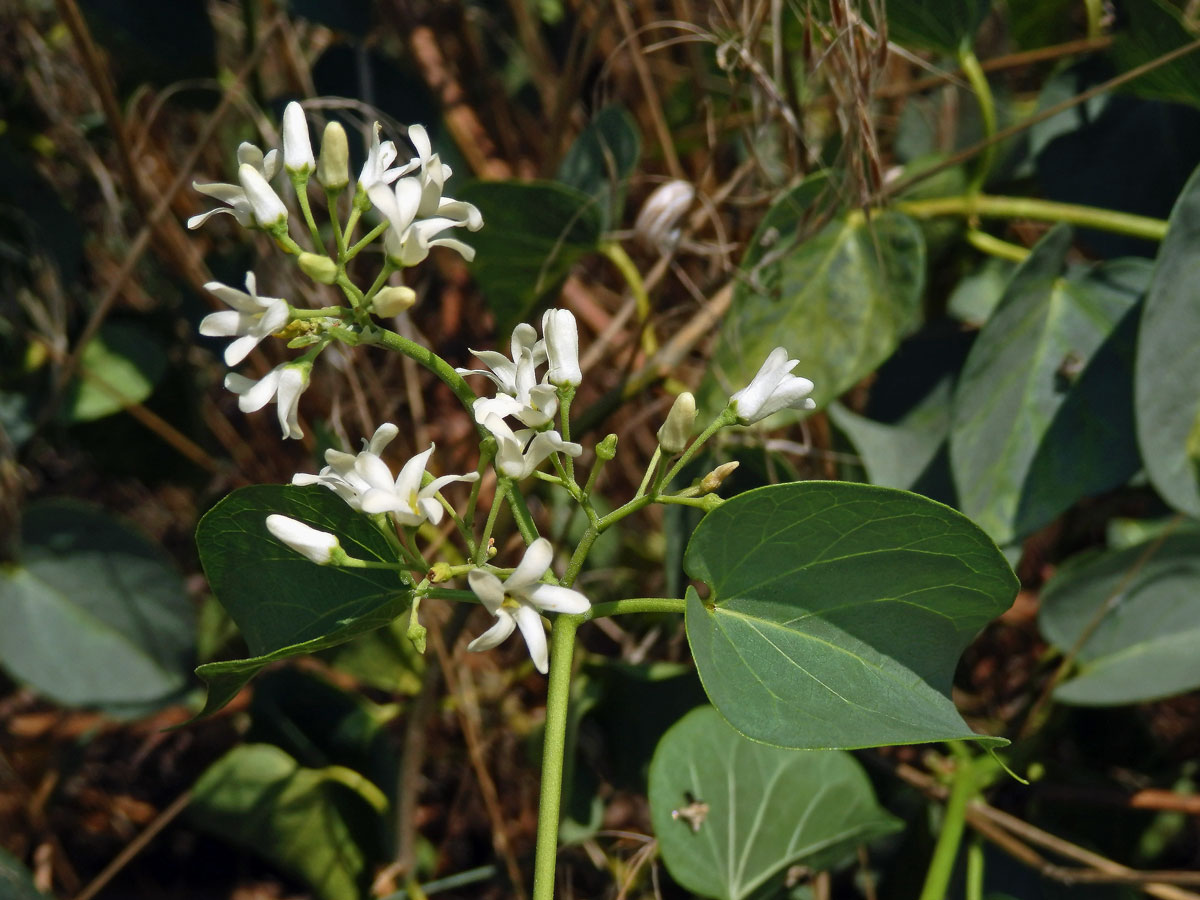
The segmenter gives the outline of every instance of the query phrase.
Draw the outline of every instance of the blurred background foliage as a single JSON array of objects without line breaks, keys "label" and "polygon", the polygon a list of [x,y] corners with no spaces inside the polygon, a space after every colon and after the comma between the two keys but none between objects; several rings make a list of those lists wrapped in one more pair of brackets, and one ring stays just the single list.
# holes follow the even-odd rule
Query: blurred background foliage
[{"label": "blurred background foliage", "polygon": [[[1200,30],[1193,5],[1163,0],[891,0],[471,0],[0,0],[0,897],[524,897],[534,834],[543,682],[514,648],[468,659],[456,641],[465,619],[434,605],[427,657],[414,653],[401,622],[268,672],[218,715],[178,730],[201,703],[194,665],[248,655],[243,638],[209,594],[192,539],[200,516],[235,486],[282,483],[391,420],[401,425],[398,458],[437,442],[444,472],[473,469],[474,442],[453,397],[409,362],[366,349],[317,370],[302,405],[307,438],[281,444],[270,416],[238,414],[216,343],[195,331],[214,303],[206,281],[240,284],[252,265],[266,291],[298,305],[325,306],[325,292],[223,218],[189,234],[182,223],[209,205],[189,184],[228,178],[239,141],[274,146],[288,100],[365,138],[376,119],[394,139],[419,121],[486,219],[474,264],[436,254],[412,281],[421,301],[394,325],[455,363],[553,301],[581,320],[586,381],[575,406],[588,442],[615,431],[623,449],[607,472],[617,495],[635,488],[673,394],[688,385],[713,413],[773,346],[785,343],[817,385],[821,410],[770,434],[743,431],[716,447],[687,477],[738,459],[726,496],[773,481],[833,477],[911,489],[965,510],[1003,546],[1025,586],[1016,606],[969,647],[956,676],[958,706],[978,729],[1019,738],[1010,763],[1038,777],[1030,787],[999,780],[971,826],[984,838],[988,897],[1197,897],[1113,867],[1190,871],[1158,878],[1186,882],[1200,860],[1196,760],[1200,750],[1196,459],[1197,357],[1195,184],[1164,226],[1200,158]],[[663,871],[651,833],[650,758],[666,729],[703,701],[679,620],[604,620],[586,634],[571,731],[573,755],[561,870],[564,897],[683,897],[692,885]],[[940,813],[938,767],[921,749],[893,748],[858,755],[902,831],[771,880],[768,893],[793,897],[916,897]],[[682,555],[696,511],[677,507],[600,541],[580,585],[594,600],[683,591]],[[1149,217],[1137,228],[1053,227],[1055,216],[970,206],[980,190]],[[652,190],[677,178],[698,196],[667,241],[633,228]],[[549,495],[531,505],[554,534],[582,527]],[[1108,875],[1068,889],[1060,862]],[[992,88],[991,115],[976,102],[971,60]],[[249,358],[260,375],[284,357],[268,342]],[[862,840],[893,830],[882,812],[863,825]],[[1095,612],[1117,594],[1134,599],[1106,619]]]}]

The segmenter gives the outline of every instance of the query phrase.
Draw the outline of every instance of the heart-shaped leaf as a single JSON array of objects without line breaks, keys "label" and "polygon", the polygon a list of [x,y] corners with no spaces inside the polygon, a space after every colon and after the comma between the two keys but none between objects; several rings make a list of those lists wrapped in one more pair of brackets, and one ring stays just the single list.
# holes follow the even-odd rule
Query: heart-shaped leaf
[{"label": "heart-shaped leaf", "polygon": [[458,197],[477,206],[483,215],[484,227],[468,239],[477,252],[471,270],[496,318],[497,332],[506,333],[527,317],[541,299],[560,285],[579,256],[597,249],[603,229],[603,218],[598,201],[579,190],[554,182],[469,182]]},{"label": "heart-shaped leaf", "polygon": [[825,178],[811,178],[778,200],[767,213],[743,260],[712,365],[713,375],[702,389],[705,407],[717,412],[732,392],[746,385],[772,349],[782,345],[799,363],[794,372],[815,382],[813,397],[821,407],[870,373],[894,351],[900,340],[919,324],[925,265],[924,242],[919,227],[905,215],[889,212],[868,219],[856,214],[844,215],[801,242],[798,237],[826,186]]},{"label": "heart-shaped leaf", "polygon": [[1157,539],[1117,552],[1103,553],[1064,567],[1048,584],[1041,595],[1039,623],[1045,638],[1067,652],[1090,630],[1076,657],[1079,667],[1073,676],[1059,685],[1054,696],[1061,702],[1085,705],[1112,705],[1138,702],[1178,694],[1200,686],[1200,655],[1195,651],[1200,639],[1200,608],[1195,601],[1200,589],[1200,534],[1189,532]]},{"label": "heart-shaped leaf", "polygon": [[1200,517],[1200,445],[1195,441],[1196,425],[1200,418],[1200,305],[1196,301],[1195,281],[1200,268],[1200,169],[1192,176],[1172,211],[1168,231],[1162,244],[1147,295],[1138,338],[1135,383],[1137,438],[1149,477],[1156,490],[1173,507],[1193,517]]},{"label": "heart-shaped leaf", "polygon": [[188,684],[187,671],[193,660],[195,615],[181,579],[162,550],[121,522],[95,507],[67,501],[47,501],[30,506],[23,518],[19,561],[0,570],[0,661],[15,677],[63,704],[125,708],[172,701]]},{"label": "heart-shaped leaf", "polygon": [[260,485],[234,490],[203,517],[196,532],[200,558],[213,592],[241,630],[253,658],[212,663],[199,667],[196,672],[209,684],[209,696],[202,716],[220,709],[262,666],[274,661],[330,647],[387,624],[407,608],[412,592],[394,571],[318,566],[276,540],[266,529],[265,518],[277,512],[339,537],[342,546],[351,557],[394,564],[396,557],[385,536],[364,515],[354,512],[336,495],[320,486]]},{"label": "heart-shaped leaf", "polygon": [[689,588],[686,611],[687,634],[703,685],[711,701],[737,730],[756,740],[779,746],[812,749],[845,748],[964,739],[1003,745],[1004,740],[974,734],[958,714],[950,698],[951,680],[959,655],[986,622],[1005,611],[1017,592],[1017,580],[993,542],[972,522],[954,510],[917,495],[881,487],[835,482],[801,482],[763,487],[734,497],[702,520],[688,546],[684,562],[688,573],[711,587],[706,601]]},{"label": "heart-shaped leaf", "polygon": [[851,755],[841,751],[804,751],[780,749],[751,741],[734,731],[711,706],[704,706],[690,712],[664,735],[651,762],[648,793],[654,830],[667,867],[678,883],[700,896],[733,900],[748,897],[793,863],[823,867],[837,864],[858,845],[900,828],[902,823],[878,806],[868,778]]},{"label": "heart-shaped leaf", "polygon": [[1117,327],[1134,308],[1149,279],[1149,266],[1142,260],[1118,260],[1091,268],[1065,272],[1065,261],[1073,238],[1069,228],[1059,227],[1046,236],[1018,270],[972,348],[956,387],[950,441],[950,458],[961,509],[1001,544],[1007,544],[1043,526],[1081,497],[1122,485],[1139,467],[1133,436],[1131,382],[1134,317]]},{"label": "heart-shaped leaf", "polygon": [[229,841],[249,848],[308,883],[321,900],[357,900],[368,895],[372,865],[371,848],[379,846],[381,824],[380,815],[387,803],[379,789],[359,774],[343,767],[305,768],[283,750],[269,744],[246,744],[233,749],[209,768],[195,784],[188,815],[196,825]]},{"label": "heart-shaped leaf", "polygon": [[970,47],[974,36],[990,9],[990,0],[958,0],[948,3],[943,0],[889,0],[886,7],[888,38],[903,46],[932,50],[954,56],[964,47]]},{"label": "heart-shaped leaf", "polygon": [[627,182],[637,164],[641,151],[640,136],[633,118],[623,106],[613,105],[601,110],[582,132],[565,155],[557,172],[558,180],[594,198],[599,205],[603,228],[607,230],[619,224],[624,205]]}]

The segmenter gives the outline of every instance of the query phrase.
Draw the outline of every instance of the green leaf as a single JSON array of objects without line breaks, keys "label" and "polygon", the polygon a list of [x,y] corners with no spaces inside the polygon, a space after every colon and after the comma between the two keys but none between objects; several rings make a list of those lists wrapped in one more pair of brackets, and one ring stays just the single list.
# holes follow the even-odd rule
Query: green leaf
[{"label": "green leaf", "polygon": [[193,654],[194,613],[182,581],[165,554],[125,523],[90,505],[57,500],[31,504],[23,517],[19,560],[0,569],[0,661],[14,677],[61,704],[117,708],[171,702],[187,684],[187,670]]},{"label": "green leaf", "polygon": [[0,896],[7,900],[47,900],[46,895],[37,889],[28,871],[17,858],[0,847]]},{"label": "green leaf", "polygon": [[888,39],[908,48],[919,48],[936,51],[953,56],[963,47],[970,47],[976,33],[990,9],[990,0],[956,0],[948,3],[943,0],[889,0],[886,7]]},{"label": "green leaf", "polygon": [[1042,591],[1039,624],[1045,638],[1066,652],[1102,617],[1077,653],[1078,671],[1055,690],[1055,698],[1061,702],[1085,705],[1116,705],[1166,697],[1200,687],[1200,657],[1195,650],[1200,639],[1200,608],[1195,601],[1200,589],[1200,533],[1181,533],[1116,552],[1100,553],[1064,566]]},{"label": "green leaf", "polygon": [[247,744],[235,748],[211,766],[195,784],[188,817],[199,827],[252,850],[307,883],[322,900],[358,900],[368,894],[373,859],[367,853],[378,840],[380,803],[385,802],[377,789],[358,774],[342,767],[304,768],[280,748],[265,744]]},{"label": "green leaf", "polygon": [[945,378],[900,421],[894,424],[881,423],[857,414],[835,402],[828,407],[830,417],[836,426],[846,432],[861,457],[868,477],[873,484],[905,490],[912,489],[935,460],[948,435],[950,415],[950,380]]},{"label": "green leaf", "polygon": [[103,325],[97,334],[85,347],[80,358],[81,377],[73,385],[64,404],[65,414],[69,420],[78,422],[91,421],[117,413],[130,404],[142,402],[149,397],[165,368],[166,357],[155,338],[148,330],[136,324],[114,322]]},{"label": "green leaf", "polygon": [[[1195,23],[1185,24],[1177,7],[1164,0],[1138,0],[1121,6],[1124,26],[1116,35],[1113,54],[1120,69],[1124,72],[1151,61],[1194,41],[1198,36]],[[1155,68],[1131,82],[1127,87],[1140,95],[1156,99],[1197,105],[1200,101],[1200,55],[1194,52]]]},{"label": "green leaf", "polygon": [[395,563],[395,555],[384,535],[363,515],[355,512],[334,494],[321,486],[259,485],[234,490],[203,517],[196,532],[200,558],[214,595],[238,625],[253,656],[249,659],[209,663],[195,670],[209,685],[209,695],[202,716],[220,709],[259,669],[271,662],[335,646],[365,632],[386,625],[407,608],[412,592],[394,571],[319,567],[273,538],[264,526],[267,515],[278,512],[338,536],[345,551],[355,558]]},{"label": "green leaf", "polygon": [[917,225],[903,214],[887,212],[867,220],[856,212],[840,218],[800,243],[797,237],[820,191],[827,187],[823,178],[811,179],[785,195],[770,208],[744,257],[712,365],[713,373],[702,390],[706,409],[719,410],[731,393],[747,385],[773,347],[783,346],[799,363],[794,372],[815,382],[814,399],[821,407],[873,371],[919,323],[925,264],[923,238]]},{"label": "green leaf", "polygon": [[1128,385],[1134,318],[1117,327],[1134,307],[1150,276],[1148,265],[1140,260],[1120,260],[1063,274],[1073,233],[1062,225],[1046,236],[1017,271],[971,350],[955,391],[949,453],[961,509],[1003,545],[1048,523],[1079,498],[1121,485],[1138,469],[1138,456],[1132,437],[1132,402]]},{"label": "green leaf", "polygon": [[562,160],[557,173],[557,180],[592,197],[599,206],[603,230],[609,230],[622,219],[627,181],[635,169],[640,156],[640,136],[633,118],[622,105],[611,105],[601,110],[578,137]]},{"label": "green leaf", "polygon": [[1200,517],[1200,474],[1188,451],[1188,441],[1200,412],[1200,306],[1196,302],[1195,284],[1200,270],[1200,169],[1192,176],[1172,211],[1168,231],[1160,249],[1142,316],[1137,347],[1135,385],[1137,437],[1150,481],[1167,503],[1190,516]]},{"label": "green leaf", "polygon": [[710,585],[710,597],[702,601],[694,588],[687,591],[686,630],[703,685],[711,701],[736,729],[752,739],[779,746],[821,750],[973,738],[994,745],[1005,741],[973,733],[957,713],[949,694],[957,658],[980,629],[1010,605],[1019,585],[993,541],[959,512],[917,495],[879,487],[835,482],[801,482],[763,487],[734,497],[702,520],[688,546],[684,565],[691,576]]},{"label": "green leaf", "polygon": [[458,198],[476,205],[482,213],[485,227],[468,238],[477,253],[471,270],[496,317],[497,332],[506,333],[529,315],[539,301],[560,285],[578,258],[597,249],[603,229],[602,208],[589,195],[565,185],[549,182],[496,181],[467,183]]},{"label": "green leaf", "polygon": [[902,823],[878,806],[870,783],[859,764],[847,752],[785,750],[750,741],[729,727],[712,707],[704,706],[689,713],[666,733],[655,752],[650,768],[649,797],[653,826],[665,862],[673,878],[686,889],[704,897],[738,900],[749,896],[791,865],[802,863],[823,868],[841,863],[858,846],[902,827]]}]

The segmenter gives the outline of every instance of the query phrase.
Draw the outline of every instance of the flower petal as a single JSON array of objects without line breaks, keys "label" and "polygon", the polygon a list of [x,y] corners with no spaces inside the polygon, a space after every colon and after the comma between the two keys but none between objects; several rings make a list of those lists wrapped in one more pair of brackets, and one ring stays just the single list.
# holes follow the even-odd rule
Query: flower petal
[{"label": "flower petal", "polygon": [[499,578],[493,574],[481,569],[475,569],[468,573],[469,586],[489,612],[495,615],[501,610],[505,596],[505,590]]},{"label": "flower petal", "polygon": [[538,612],[531,606],[523,604],[515,612],[516,623],[527,645],[532,660],[537,670],[543,674],[548,674],[548,650],[544,626]]},{"label": "flower petal", "polygon": [[486,631],[477,637],[468,644],[468,651],[479,652],[489,650],[498,646],[511,635],[516,626],[516,619],[506,610],[500,609],[497,614],[497,621]]},{"label": "flower petal", "polygon": [[549,568],[553,557],[553,548],[546,538],[538,538],[528,548],[522,560],[505,583],[505,592],[511,595],[527,595],[540,580]]},{"label": "flower petal", "polygon": [[564,587],[547,584],[538,584],[530,594],[530,602],[540,609],[555,612],[580,615],[590,609],[590,601],[580,592]]}]

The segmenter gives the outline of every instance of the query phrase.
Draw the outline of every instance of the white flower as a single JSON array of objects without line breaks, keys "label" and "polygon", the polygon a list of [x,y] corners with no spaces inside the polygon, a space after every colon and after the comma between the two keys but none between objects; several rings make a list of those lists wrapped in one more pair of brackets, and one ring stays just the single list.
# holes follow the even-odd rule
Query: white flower
[{"label": "white flower", "polygon": [[[482,218],[475,206],[447,199],[441,201],[436,215],[430,218],[419,218],[424,198],[424,189],[420,180],[414,176],[398,179],[393,190],[381,181],[367,187],[368,198],[388,220],[391,227],[385,236],[385,251],[390,259],[401,266],[412,266],[424,260],[432,246],[446,246],[457,251],[468,261],[474,258],[474,249],[456,239],[436,236],[450,229],[466,225],[472,231],[482,226]],[[442,208],[454,216],[443,214]]]},{"label": "white flower", "polygon": [[300,438],[304,435],[298,423],[298,404],[300,396],[307,386],[311,369],[311,365],[281,364],[256,381],[236,373],[227,373],[224,384],[226,388],[239,395],[238,405],[242,412],[254,412],[264,407],[272,398],[276,398],[278,418],[284,438]]},{"label": "white flower", "polygon": [[373,127],[373,139],[359,177],[359,187],[365,191],[377,184],[389,185],[406,172],[410,170],[407,166],[403,168],[389,168],[398,155],[393,141],[380,141],[381,125],[376,121]]},{"label": "white flower", "polygon": [[494,398],[476,400],[473,405],[476,421],[483,425],[486,416],[493,415],[501,418],[512,416],[526,426],[537,428],[552,422],[558,406],[557,390],[551,385],[537,382],[536,367],[547,360],[547,341],[537,339],[536,330],[528,323],[521,323],[514,329],[510,344],[512,360],[495,351],[470,351],[492,370],[456,369],[461,375],[478,374],[488,378],[496,385],[498,392]]},{"label": "white flower", "polygon": [[549,367],[546,379],[553,385],[562,386],[566,385],[577,386],[581,383],[582,377],[579,364],[579,343],[577,326],[574,316],[567,309],[549,309],[543,314],[542,327],[545,340]]},{"label": "white flower", "polygon": [[420,170],[413,179],[422,188],[416,214],[418,218],[443,217],[467,226],[470,231],[477,231],[482,225],[482,218],[477,208],[471,204],[442,196],[443,189],[452,172],[450,167],[442,163],[438,154],[434,154],[425,128],[417,123],[408,128],[408,136],[418,155],[409,162],[402,174]]},{"label": "white flower", "polygon": [[372,486],[358,471],[356,464],[359,459],[368,456],[378,459],[386,446],[398,435],[399,429],[393,423],[384,423],[378,427],[369,441],[363,439],[363,448],[357,455],[333,449],[326,450],[325,457],[327,464],[317,475],[300,473],[293,476],[292,483],[298,485],[319,484],[335,492],[354,510],[362,512],[361,497],[371,490]]},{"label": "white flower", "polygon": [[288,102],[284,110],[283,121],[283,151],[284,167],[291,173],[306,176],[314,171],[316,164],[312,149],[305,112],[298,102]]},{"label": "white flower", "polygon": [[[218,208],[188,219],[187,228],[196,229],[211,217],[218,214],[231,214],[244,228],[255,225],[253,209],[243,186],[224,183],[201,184],[193,181],[193,188],[226,204],[231,208]],[[237,149],[238,165],[249,165],[256,169],[267,182],[279,172],[280,164],[278,150],[272,150],[264,155],[261,149],[245,141]]]},{"label": "white flower", "polygon": [[425,487],[421,486],[427,463],[434,449],[433,444],[427,450],[410,459],[393,482],[390,470],[377,454],[360,453],[355,462],[354,471],[369,487],[360,497],[361,510],[366,514],[390,513],[398,524],[414,528],[427,520],[436,526],[441,520],[444,511],[436,498],[440,489],[450,482],[473,482],[479,479],[479,473],[442,476],[434,479]]},{"label": "white flower", "polygon": [[674,180],[660,186],[646,200],[635,221],[634,233],[651,248],[662,250],[668,249],[679,240],[680,230],[675,226],[691,205],[696,195],[695,187],[686,181]]},{"label": "white flower", "polygon": [[518,369],[527,352],[530,357],[532,365],[536,366],[546,361],[546,349],[544,341],[539,341],[534,326],[522,322],[513,331],[510,343],[511,359],[496,351],[479,351],[471,349],[471,353],[489,367],[492,371],[457,368],[457,372],[462,375],[478,374],[490,379],[500,392],[515,396],[518,391]]},{"label": "white flower", "polygon": [[695,399],[692,393],[685,391],[677,396],[663,424],[657,432],[658,443],[667,454],[681,453],[687,446],[691,438],[697,413]]},{"label": "white flower", "polygon": [[809,380],[789,373],[798,364],[798,360],[789,359],[787,352],[783,347],[777,347],[770,354],[748,386],[737,392],[731,397],[730,404],[737,414],[740,423],[746,425],[754,423],[784,408],[815,409],[815,403],[809,396],[815,385]]},{"label": "white flower", "polygon": [[339,539],[333,534],[320,531],[287,516],[272,513],[266,519],[266,525],[270,533],[278,540],[318,565],[328,565],[337,558],[337,551],[341,551]]},{"label": "white flower", "polygon": [[249,164],[239,165],[238,177],[251,208],[255,222],[259,227],[270,228],[281,223],[286,223],[288,215],[287,208],[263,175],[257,168]]},{"label": "white flower", "polygon": [[548,648],[539,610],[570,614],[582,614],[590,608],[590,603],[581,592],[560,586],[542,583],[541,579],[550,566],[554,554],[548,540],[540,538],[529,546],[523,559],[504,583],[495,575],[480,569],[472,570],[468,576],[470,587],[490,613],[498,619],[494,625],[468,645],[468,651],[483,651],[497,647],[518,627],[526,642],[535,668],[544,675],[548,672]]},{"label": "white flower", "polygon": [[205,288],[234,308],[209,314],[200,322],[199,331],[202,335],[217,337],[237,337],[224,351],[225,362],[232,367],[239,364],[262,340],[286,326],[291,318],[288,301],[280,298],[262,297],[257,294],[254,272],[247,272],[245,281],[247,292],[214,281],[205,284]]},{"label": "white flower", "polygon": [[551,430],[535,432],[531,429],[521,429],[514,432],[499,416],[492,414],[485,416],[480,422],[497,440],[496,466],[503,475],[519,480],[529,477],[545,459],[555,452],[563,452],[577,458],[582,452],[582,447],[576,443],[565,441],[559,432]]}]

